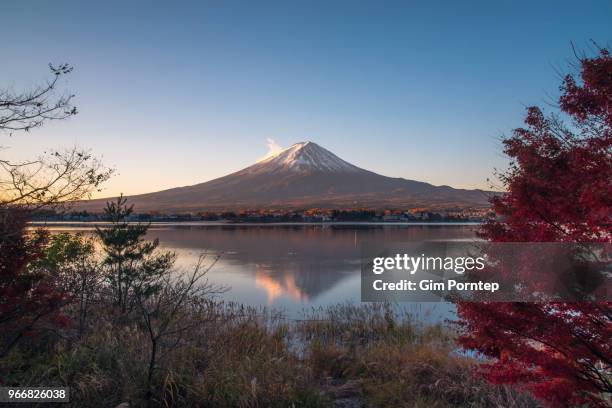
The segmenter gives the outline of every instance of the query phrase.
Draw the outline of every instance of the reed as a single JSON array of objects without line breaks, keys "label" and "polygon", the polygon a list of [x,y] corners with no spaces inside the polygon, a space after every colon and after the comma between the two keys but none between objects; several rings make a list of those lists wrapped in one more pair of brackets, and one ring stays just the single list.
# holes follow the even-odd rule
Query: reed
[{"label": "reed", "polygon": [[79,337],[67,332],[47,338],[46,347],[28,347],[27,343],[13,351],[1,364],[3,382],[7,384],[71,386],[71,407],[117,406],[125,401],[132,406],[189,407],[322,407],[333,406],[356,407],[414,406],[441,407],[477,406],[533,407],[537,406],[530,398],[516,391],[488,384],[473,374],[475,359],[455,352],[452,332],[441,324],[429,325],[420,322],[411,314],[384,304],[340,304],[329,308],[307,311],[301,319],[289,319],[274,311],[209,300],[190,299],[191,304],[183,310],[181,318],[200,322],[186,330],[167,336],[159,347],[159,358],[152,380],[152,398],[147,397],[147,370],[149,353],[146,329],[136,316],[127,316],[112,312],[111,307],[102,301],[94,303],[86,332]]}]

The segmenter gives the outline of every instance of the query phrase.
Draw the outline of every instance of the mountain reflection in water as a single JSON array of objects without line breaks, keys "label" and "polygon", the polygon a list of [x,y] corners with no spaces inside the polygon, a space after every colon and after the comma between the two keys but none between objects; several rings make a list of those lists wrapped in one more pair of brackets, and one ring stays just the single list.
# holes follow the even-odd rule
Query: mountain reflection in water
[{"label": "mountain reflection in water", "polygon": [[302,303],[307,303],[309,296],[305,293],[296,285],[295,278],[291,272],[287,271],[283,274],[275,279],[270,276],[266,273],[263,265],[256,265],[255,284],[257,287],[265,290],[267,294],[267,305],[271,306],[276,299],[284,295],[295,301]]},{"label": "mountain reflection in water", "polygon": [[[185,226],[175,224],[166,226],[152,226],[149,232],[149,238],[159,238],[161,247],[177,252],[177,265],[181,268],[190,268],[195,264],[199,255],[204,252],[218,254],[221,258],[208,275],[209,282],[230,287],[229,291],[220,296],[223,300],[234,301],[254,306],[268,306],[286,311],[289,315],[296,316],[304,309],[320,307],[346,301],[360,302],[360,247],[362,243],[373,241],[471,240],[475,238],[475,225],[262,225],[235,225]],[[432,304],[427,306],[449,310],[448,306]],[[54,227],[53,231],[72,229]]]}]

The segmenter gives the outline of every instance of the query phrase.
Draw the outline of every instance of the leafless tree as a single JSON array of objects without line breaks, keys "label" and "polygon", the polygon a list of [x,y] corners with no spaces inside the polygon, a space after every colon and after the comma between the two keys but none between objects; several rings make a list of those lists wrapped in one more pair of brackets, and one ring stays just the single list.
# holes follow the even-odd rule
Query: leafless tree
[{"label": "leafless tree", "polygon": [[[28,231],[28,222],[31,217],[31,211],[45,206],[61,206],[73,200],[84,198],[97,189],[112,173],[87,151],[76,147],[67,150],[50,152],[30,161],[16,161],[3,156],[5,150],[0,147],[0,344],[0,356],[5,355],[27,334],[38,330],[47,322],[55,323],[58,313],[68,302],[64,288],[46,271],[32,269],[33,262],[40,259],[48,240],[48,235],[43,231]],[[66,63],[56,67],[50,65],[52,78],[42,85],[30,91],[16,92],[0,86],[0,136],[10,136],[17,132],[27,132],[50,121],[66,119],[76,114],[77,110],[72,104],[73,94],[58,94],[56,87],[60,77],[71,72],[73,68]]]},{"label": "leafless tree", "polygon": [[[76,147],[65,150],[46,152],[36,159],[28,161],[13,161],[1,156],[2,150],[0,146],[0,210],[10,206],[18,206],[22,208],[35,209],[45,206],[61,204],[87,197],[91,193],[99,189],[100,185],[111,176],[112,170],[104,167],[89,151]],[[49,121],[60,120],[76,115],[78,109],[72,104],[73,94],[59,94],[56,89],[59,78],[72,72],[73,68],[67,64],[62,64],[56,67],[50,64],[52,79],[30,91],[16,92],[6,89],[0,89],[0,134],[12,134],[18,131],[29,131]]]},{"label": "leafless tree", "polygon": [[153,296],[142,296],[138,298],[138,303],[142,316],[144,325],[149,337],[151,348],[148,367],[146,399],[150,402],[152,395],[152,385],[153,376],[159,362],[162,346],[168,349],[172,349],[180,343],[182,334],[204,323],[200,317],[204,315],[199,308],[204,307],[206,299],[217,294],[223,293],[227,288],[209,283],[205,276],[217,262],[220,256],[215,255],[201,254],[192,272],[188,274],[166,274],[162,279],[161,290]]}]

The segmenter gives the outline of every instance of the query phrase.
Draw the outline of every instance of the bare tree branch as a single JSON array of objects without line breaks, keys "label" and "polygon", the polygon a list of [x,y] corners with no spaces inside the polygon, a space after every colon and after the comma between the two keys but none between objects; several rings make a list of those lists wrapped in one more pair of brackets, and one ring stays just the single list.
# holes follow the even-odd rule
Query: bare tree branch
[{"label": "bare tree branch", "polygon": [[7,90],[0,90],[0,131],[28,131],[33,128],[39,127],[48,120],[60,120],[77,114],[77,109],[71,102],[74,96],[73,94],[58,94],[56,88],[57,83],[60,77],[73,71],[73,67],[65,63],[58,66],[49,65],[53,77],[44,84],[29,91],[18,93]]},{"label": "bare tree branch", "polygon": [[[95,191],[99,191],[100,185],[112,175],[113,170],[106,168],[89,151],[76,147],[64,150],[48,152],[35,160],[20,162],[11,161],[0,156],[0,212],[4,208],[17,206],[26,209],[36,209],[46,206],[59,206],[71,201],[87,198]],[[0,135],[7,132],[11,134],[15,131],[26,131],[43,125],[47,121],[65,119],[76,114],[78,109],[72,104],[73,94],[58,94],[56,87],[61,76],[69,74],[74,69],[66,63],[55,66],[49,64],[52,76],[46,83],[32,90],[19,93],[0,88]]]}]

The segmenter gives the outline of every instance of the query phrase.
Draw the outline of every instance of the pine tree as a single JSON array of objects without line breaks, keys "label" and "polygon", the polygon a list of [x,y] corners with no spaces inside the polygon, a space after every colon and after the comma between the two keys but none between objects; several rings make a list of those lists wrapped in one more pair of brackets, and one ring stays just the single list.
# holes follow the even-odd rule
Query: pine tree
[{"label": "pine tree", "polygon": [[97,234],[103,246],[104,254],[103,265],[105,277],[112,291],[114,301],[123,313],[130,312],[135,305],[135,295],[147,297],[156,293],[160,290],[162,278],[171,271],[175,261],[175,254],[171,252],[162,252],[158,250],[159,243],[158,239],[151,241],[144,239],[151,224],[135,223],[129,223],[128,218],[133,212],[133,206],[128,206],[125,198],[121,195],[116,202],[108,202],[104,212],[111,223],[108,228],[97,228]]}]

